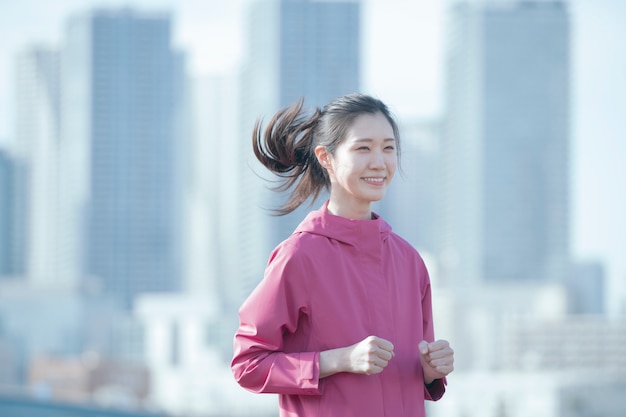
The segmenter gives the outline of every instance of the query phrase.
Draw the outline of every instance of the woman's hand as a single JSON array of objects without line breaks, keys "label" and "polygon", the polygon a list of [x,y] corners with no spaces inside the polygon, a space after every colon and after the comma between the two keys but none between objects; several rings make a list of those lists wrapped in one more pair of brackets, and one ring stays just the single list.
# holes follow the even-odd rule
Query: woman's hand
[{"label": "woman's hand", "polygon": [[320,353],[320,379],[341,372],[347,372],[370,375],[379,373],[383,370],[394,355],[393,351],[394,347],[392,343],[384,339],[374,336],[368,336],[368,337],[352,346],[324,351]]},{"label": "woman's hand", "polygon": [[454,352],[450,346],[448,341],[444,340],[439,340],[431,343],[424,341],[420,342],[418,346],[420,354],[420,360],[422,365],[424,376],[424,380],[426,384],[430,384],[436,379],[440,379],[446,376],[454,370]]},{"label": "woman's hand", "polygon": [[349,372],[365,374],[369,375],[379,373],[383,370],[394,355],[393,351],[394,347],[392,343],[384,339],[374,336],[370,336],[362,341],[350,347]]}]

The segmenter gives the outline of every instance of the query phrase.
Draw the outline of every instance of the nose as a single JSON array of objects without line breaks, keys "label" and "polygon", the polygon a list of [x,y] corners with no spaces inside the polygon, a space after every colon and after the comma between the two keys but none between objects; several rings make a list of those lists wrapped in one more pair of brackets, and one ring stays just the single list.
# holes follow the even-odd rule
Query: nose
[{"label": "nose", "polygon": [[375,169],[380,170],[385,168],[385,157],[382,151],[376,151],[371,153],[371,157],[369,163],[369,168],[371,169]]}]

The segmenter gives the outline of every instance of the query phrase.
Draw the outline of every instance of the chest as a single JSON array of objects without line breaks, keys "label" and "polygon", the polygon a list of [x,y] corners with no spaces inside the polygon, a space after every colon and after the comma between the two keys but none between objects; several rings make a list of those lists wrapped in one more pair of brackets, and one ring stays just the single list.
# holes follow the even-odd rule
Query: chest
[{"label": "chest", "polygon": [[422,317],[421,300],[421,280],[420,271],[414,257],[383,246],[375,250],[365,251],[354,248],[329,248],[319,257],[320,262],[312,273],[309,297],[308,319],[311,327],[311,342],[323,348],[348,345],[357,342],[370,335],[375,335],[391,340],[398,339],[398,334],[413,333],[421,328]]}]

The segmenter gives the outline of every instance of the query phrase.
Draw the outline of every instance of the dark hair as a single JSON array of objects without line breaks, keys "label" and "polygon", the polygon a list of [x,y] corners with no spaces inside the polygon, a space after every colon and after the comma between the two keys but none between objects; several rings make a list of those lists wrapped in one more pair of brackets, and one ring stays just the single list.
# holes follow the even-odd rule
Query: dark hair
[{"label": "dark hair", "polygon": [[277,112],[268,124],[263,133],[261,120],[256,121],[253,131],[252,140],[255,156],[264,166],[282,178],[282,183],[274,188],[277,192],[292,189],[288,199],[281,207],[275,210],[276,214],[283,215],[290,213],[312,196],[314,202],[323,189],[330,190],[330,180],[326,171],[319,163],[315,154],[315,148],[319,145],[324,146],[327,152],[332,155],[340,144],[345,140],[346,133],[356,118],[363,114],[383,114],[392,127],[396,140],[396,147],[399,157],[400,149],[400,138],[397,123],[386,105],[380,100],[364,94],[355,93],[339,97],[327,104],[323,109],[315,108],[311,115],[303,110],[304,98]]}]

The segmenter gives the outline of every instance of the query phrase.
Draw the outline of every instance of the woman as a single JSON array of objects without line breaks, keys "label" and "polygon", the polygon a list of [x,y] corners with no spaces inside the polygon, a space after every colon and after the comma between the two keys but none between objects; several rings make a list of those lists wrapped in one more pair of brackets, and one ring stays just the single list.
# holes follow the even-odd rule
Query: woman
[{"label": "woman", "polygon": [[396,170],[400,145],[397,125],[385,104],[367,95],[351,94],[337,99],[308,116],[303,111],[301,101],[277,113],[262,134],[259,122],[254,128],[253,143],[255,154],[262,164],[285,179],[284,188],[293,190],[279,214],[290,213],[310,197],[316,198],[324,188],[330,190],[329,198],[321,208],[310,213],[289,237],[272,252],[262,281],[239,309],[240,325],[235,336],[232,369],[238,384],[254,392],[279,394],[280,416],[335,416],[380,417],[425,416],[424,399],[438,400],[445,392],[445,378],[453,369],[453,352],[446,340],[434,341],[429,277],[422,259],[408,243],[391,231],[391,227],[370,209],[372,202],[382,200]]}]

